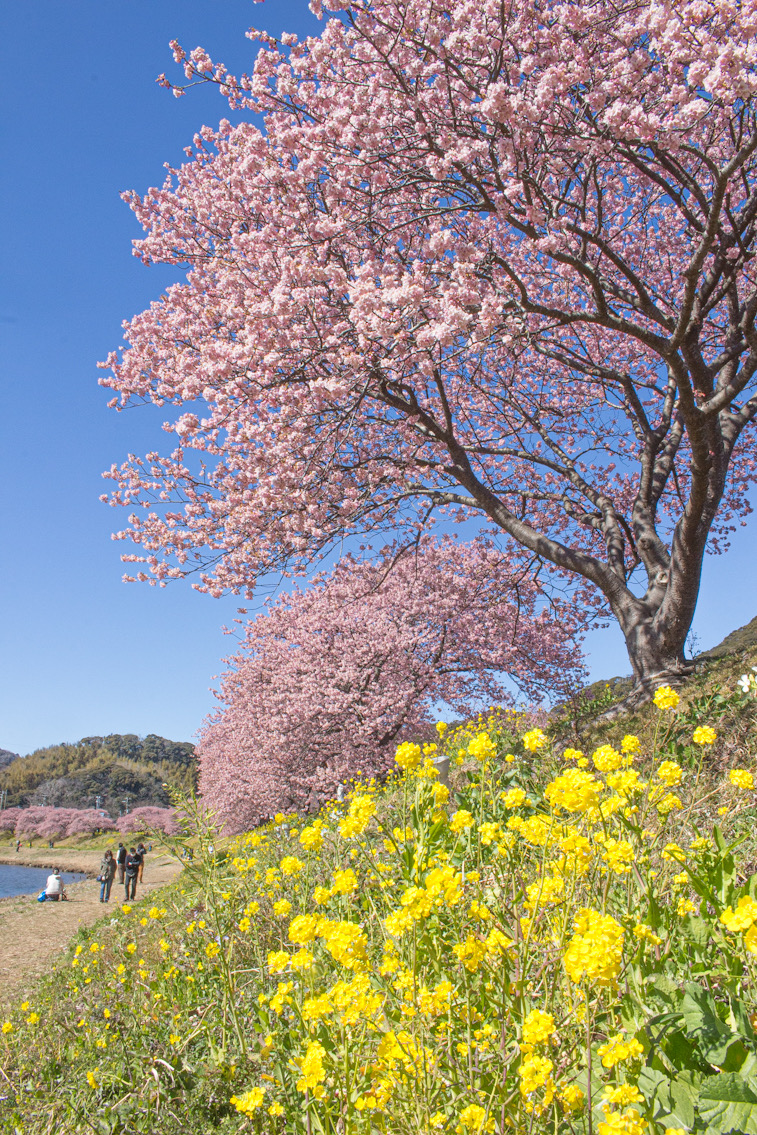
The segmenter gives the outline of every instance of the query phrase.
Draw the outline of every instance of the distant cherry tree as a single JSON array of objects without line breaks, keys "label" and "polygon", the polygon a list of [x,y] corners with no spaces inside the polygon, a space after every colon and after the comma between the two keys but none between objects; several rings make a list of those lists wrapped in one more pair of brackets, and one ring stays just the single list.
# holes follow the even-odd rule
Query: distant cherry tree
[{"label": "distant cherry tree", "polygon": [[103,813],[98,809],[74,809],[66,830],[66,836],[87,835],[92,835],[102,832],[115,830],[115,824],[109,815]]},{"label": "distant cherry tree", "polygon": [[27,808],[18,809],[19,813],[15,828],[16,836],[31,838],[39,835],[39,829],[48,821],[50,812],[56,812],[55,808],[44,806],[31,806]]},{"label": "distant cherry tree", "polygon": [[44,807],[45,816],[36,822],[36,835],[41,838],[50,842],[51,844],[67,836],[69,826],[74,819],[74,809],[50,807]]},{"label": "distant cherry tree", "polygon": [[11,807],[6,809],[0,810],[0,832],[15,831],[22,809],[15,807]]},{"label": "distant cherry tree", "polygon": [[179,826],[175,818],[175,814],[173,808],[163,808],[155,806],[142,806],[134,809],[116,820],[115,825],[121,834],[146,834],[152,831],[156,831],[171,835],[178,834]]},{"label": "distant cherry tree", "polygon": [[581,610],[569,605],[542,606],[538,581],[486,540],[460,544],[451,539],[436,541],[426,538],[412,551],[393,547],[364,562],[345,556],[332,573],[316,579],[310,588],[284,595],[247,626],[243,643],[220,687],[221,707],[199,735],[200,787],[204,800],[230,828],[238,829],[280,809],[307,806],[334,795],[337,783],[357,774],[382,775],[391,766],[397,741],[430,726],[432,708],[440,702],[461,715],[483,704],[511,704],[517,691],[531,700],[570,693],[582,679]]}]

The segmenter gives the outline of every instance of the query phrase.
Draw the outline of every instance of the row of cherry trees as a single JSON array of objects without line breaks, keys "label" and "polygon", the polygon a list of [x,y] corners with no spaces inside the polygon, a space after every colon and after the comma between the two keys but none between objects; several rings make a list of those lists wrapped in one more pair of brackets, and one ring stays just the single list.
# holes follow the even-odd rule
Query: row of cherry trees
[{"label": "row of cherry trees", "polygon": [[337,784],[357,774],[379,775],[390,767],[397,741],[429,728],[432,712],[441,703],[461,715],[482,704],[512,704],[515,692],[539,702],[546,695],[568,695],[581,681],[582,608],[566,602],[543,603],[538,578],[525,560],[519,565],[483,538],[467,543],[425,538],[410,550],[392,546],[368,561],[344,557],[333,572],[271,603],[267,613],[250,622],[220,689],[221,708],[205,727],[198,746],[201,794],[230,829],[238,830],[280,810],[316,805],[334,794]]},{"label": "row of cherry trees", "polygon": [[171,835],[179,831],[172,809],[149,806],[138,808],[115,820],[95,809],[75,809],[44,806],[31,806],[27,808],[10,808],[0,811],[0,832],[13,832],[17,838],[33,839],[38,838],[54,842],[73,836],[95,835],[103,832],[117,831],[123,834],[156,831]]}]

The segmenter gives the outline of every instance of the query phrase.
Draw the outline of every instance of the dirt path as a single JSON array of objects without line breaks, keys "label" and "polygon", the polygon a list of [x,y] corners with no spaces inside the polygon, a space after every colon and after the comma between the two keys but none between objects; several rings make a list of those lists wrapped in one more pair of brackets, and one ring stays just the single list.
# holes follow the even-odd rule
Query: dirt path
[{"label": "dirt path", "polygon": [[[114,883],[109,907],[99,903],[100,884],[95,881],[101,858],[101,852],[61,849],[22,849],[18,854],[13,851],[0,853],[0,862],[18,866],[59,867],[63,870],[86,872],[91,878],[65,887],[70,901],[37,903],[36,894],[0,899],[0,1007],[21,999],[32,990],[37,977],[50,969],[55,959],[65,948],[79,926],[94,923],[123,899],[123,888]],[[177,875],[181,867],[169,856],[155,853],[146,858],[143,884],[137,888],[137,898],[165,884]]]}]

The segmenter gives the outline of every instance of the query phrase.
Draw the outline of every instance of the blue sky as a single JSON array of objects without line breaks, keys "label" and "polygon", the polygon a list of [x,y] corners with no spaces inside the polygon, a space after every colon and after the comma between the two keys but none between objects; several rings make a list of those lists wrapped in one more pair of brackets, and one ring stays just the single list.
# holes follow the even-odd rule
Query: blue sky
[{"label": "blue sky", "polygon": [[[220,629],[234,618],[237,599],[213,600],[182,584],[162,590],[121,583],[120,546],[108,538],[125,517],[99,503],[103,470],[130,452],[147,452],[160,436],[156,414],[137,409],[119,415],[106,409],[108,393],[98,387],[96,363],[121,341],[121,321],[146,307],[172,277],[164,269],[147,269],[132,258],[130,243],[139,229],[119,193],[162,183],[164,162],[178,163],[195,130],[229,116],[227,105],[210,89],[197,88],[179,101],[154,83],[160,71],[179,78],[167,44],[174,37],[189,49],[201,45],[236,72],[251,67],[253,49],[243,34],[250,25],[301,34],[319,28],[304,2],[219,0],[9,0],[0,16],[4,58],[2,73],[2,213],[4,221],[0,305],[0,747],[24,753],[46,744],[109,732],[154,733],[189,741],[214,702],[209,690],[234,644]],[[754,615],[755,524],[739,533],[729,556],[708,561],[695,629],[702,650]],[[628,671],[620,633],[610,630],[592,636],[589,661],[595,678]]]}]

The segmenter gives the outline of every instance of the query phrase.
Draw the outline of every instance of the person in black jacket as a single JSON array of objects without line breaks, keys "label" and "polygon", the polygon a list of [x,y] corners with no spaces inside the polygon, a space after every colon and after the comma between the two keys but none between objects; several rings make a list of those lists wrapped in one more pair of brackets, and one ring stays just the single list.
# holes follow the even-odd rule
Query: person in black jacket
[{"label": "person in black jacket", "polygon": [[126,901],[135,898],[136,887],[139,868],[142,862],[142,858],[135,848],[131,847],[125,859],[125,875],[124,880]]},{"label": "person in black jacket", "polygon": [[127,854],[126,848],[122,842],[119,842],[116,854],[116,862],[118,873],[118,883],[123,884],[124,880],[125,862]]}]

